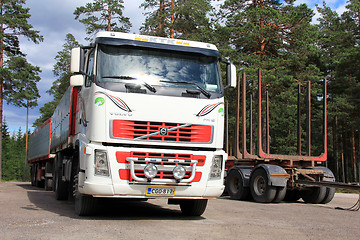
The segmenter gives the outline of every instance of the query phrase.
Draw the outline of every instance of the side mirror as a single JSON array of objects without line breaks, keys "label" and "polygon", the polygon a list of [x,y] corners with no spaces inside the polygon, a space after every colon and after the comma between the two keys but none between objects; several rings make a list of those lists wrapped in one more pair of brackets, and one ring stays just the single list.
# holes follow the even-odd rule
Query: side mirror
[{"label": "side mirror", "polygon": [[227,86],[226,84],[225,89],[231,87],[236,87],[236,67],[233,63],[229,62],[230,63],[227,63],[226,75],[227,81]]},{"label": "side mirror", "polygon": [[74,47],[71,51],[71,56],[70,69],[71,73],[80,73],[82,72],[81,65],[81,48],[79,47],[75,48]]},{"label": "side mirror", "polygon": [[84,85],[85,79],[84,81],[84,77],[85,76],[81,75],[77,74],[79,75],[74,75],[70,77],[70,86],[73,87],[82,87]]}]

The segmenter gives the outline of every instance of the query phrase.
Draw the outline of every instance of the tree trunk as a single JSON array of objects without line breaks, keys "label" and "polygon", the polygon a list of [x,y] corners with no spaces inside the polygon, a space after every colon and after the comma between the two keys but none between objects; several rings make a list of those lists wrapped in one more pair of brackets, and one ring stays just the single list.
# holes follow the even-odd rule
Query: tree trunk
[{"label": "tree trunk", "polygon": [[28,124],[29,108],[29,102],[27,99],[27,110],[26,127],[26,133],[25,137],[26,135],[25,142],[25,161],[24,166],[23,181],[26,181],[27,177],[27,165],[28,157],[27,159],[28,145]]},{"label": "tree trunk", "polygon": [[108,4],[108,22],[107,31],[111,31],[111,10],[110,1]]},{"label": "tree trunk", "polygon": [[345,181],[347,183],[349,182],[349,178],[348,159],[347,145],[348,135],[347,131],[344,127],[343,145],[344,144],[343,148],[344,158]]},{"label": "tree trunk", "polygon": [[341,165],[342,175],[341,173],[342,177],[342,182],[346,183],[344,182],[346,182],[345,173],[345,168],[344,153],[344,147],[343,134],[340,134],[340,139],[341,143],[340,146],[341,150],[340,148],[341,156]]},{"label": "tree trunk", "polygon": [[174,38],[174,34],[175,30],[174,31],[175,15],[175,4],[174,0],[172,0],[171,5],[171,22],[170,31],[171,33],[170,38]]},{"label": "tree trunk", "polygon": [[164,6],[164,1],[162,0],[160,1],[159,12],[159,20],[158,27],[159,35],[162,36],[163,28],[163,22]]},{"label": "tree trunk", "polygon": [[355,146],[355,134],[354,127],[352,127],[351,132],[351,142],[352,148],[351,161],[351,165],[353,169],[353,176],[352,181],[356,182],[356,175],[357,177],[356,170],[356,163]]},{"label": "tree trunk", "polygon": [[[2,171],[1,167],[2,163],[2,129],[3,111],[3,80],[1,76],[0,77],[0,131],[1,129],[0,138],[0,182],[2,179]],[[0,69],[4,68],[3,67],[3,60],[4,48],[3,43],[3,39],[1,36],[0,41]],[[0,28],[0,33],[2,37],[3,35],[4,30],[3,27],[3,23],[1,23]],[[3,15],[2,2],[1,0],[0,1],[0,16],[2,16]]]},{"label": "tree trunk", "polygon": [[339,180],[340,178],[339,166],[338,153],[338,146],[337,125],[337,116],[334,117],[333,125],[333,129],[332,133],[333,135],[333,146],[335,166],[336,170],[335,175],[336,173],[336,179]]}]

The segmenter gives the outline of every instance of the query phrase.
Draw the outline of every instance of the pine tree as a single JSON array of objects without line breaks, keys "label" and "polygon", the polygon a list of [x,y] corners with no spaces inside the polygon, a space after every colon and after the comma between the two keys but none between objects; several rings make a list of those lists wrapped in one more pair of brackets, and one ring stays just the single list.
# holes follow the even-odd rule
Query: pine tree
[{"label": "pine tree", "polygon": [[324,3],[322,7],[316,6],[321,15],[319,19],[319,29],[320,36],[318,44],[321,50],[322,58],[322,66],[324,70],[330,76],[329,87],[329,114],[330,126],[332,126],[332,133],[333,146],[330,150],[330,159],[331,166],[339,179],[343,181],[359,181],[360,171],[356,158],[356,150],[357,144],[360,140],[359,135],[356,141],[356,134],[359,130],[358,126],[360,122],[358,115],[360,108],[359,100],[360,96],[360,72],[359,68],[360,60],[360,47],[359,49],[360,39],[359,33],[360,27],[360,5],[359,1],[348,1],[347,10],[340,16]]},{"label": "pine tree", "polygon": [[15,133],[10,134],[5,118],[2,127],[2,136],[3,140],[2,144],[3,154],[3,160],[2,164],[3,168],[3,180],[10,181],[21,181],[23,176],[23,160],[25,156],[25,137],[21,130],[21,128]]},{"label": "pine tree", "polygon": [[210,21],[207,16],[213,9],[210,3],[210,0],[144,0],[146,1],[139,6],[145,10],[154,9],[144,14],[147,16],[145,22],[139,31],[144,34],[175,38],[179,38],[202,41],[207,41],[208,39],[210,25]]},{"label": "pine tree", "polygon": [[53,100],[47,103],[42,107],[40,109],[41,116],[34,122],[33,126],[39,126],[48,119],[52,116],[55,109],[62,97],[65,92],[69,86],[69,80],[71,75],[70,71],[70,67],[71,49],[80,46],[78,42],[72,34],[68,33],[66,36],[64,45],[62,50],[58,52],[55,58],[56,62],[53,68],[53,73],[57,78],[53,83],[51,88],[46,92],[53,96]]},{"label": "pine tree", "polygon": [[41,71],[39,67],[34,66],[27,62],[26,58],[19,56],[14,57],[6,61],[4,65],[8,72],[7,78],[3,80],[3,95],[4,93],[3,99],[9,103],[19,107],[33,108],[33,107],[37,106],[37,100],[40,96],[37,88],[37,84],[40,80],[39,74]]},{"label": "pine tree", "polygon": [[[247,73],[249,89],[257,88],[257,75],[258,69],[262,69],[263,90],[269,90],[270,100],[270,109],[271,117],[270,121],[271,153],[290,154],[296,153],[296,115],[297,95],[296,91],[298,83],[305,86],[308,79],[319,83],[321,73],[317,66],[317,51],[315,43],[316,37],[316,28],[311,24],[313,13],[305,4],[294,6],[292,1],[255,0],[250,1],[226,0],[218,14],[223,25],[217,24],[215,40],[219,42],[222,54],[229,57],[236,65]],[[235,105],[232,95],[227,95],[231,105]],[[315,104],[319,104],[316,98],[314,98]]]},{"label": "pine tree", "polygon": [[[19,44],[19,40],[18,36],[23,36],[35,43],[39,43],[43,38],[39,35],[39,31],[34,30],[31,24],[27,21],[30,16],[29,12],[29,8],[24,8],[25,0],[0,0],[0,129],[2,124],[3,106],[3,84],[4,80],[10,81],[12,80],[6,77],[12,76],[4,66],[4,61],[5,57],[11,58],[15,56],[23,55],[20,50]],[[1,145],[1,134],[0,137],[0,181],[1,179]]]},{"label": "pine tree", "polygon": [[10,159],[11,159],[11,151],[10,140],[11,142],[8,126],[6,121],[5,118],[4,118],[2,126],[2,152],[2,156],[4,160],[1,164],[2,164],[3,174],[2,172],[3,178],[4,179],[6,179],[8,169],[7,164],[7,160]]},{"label": "pine tree", "polygon": [[[92,35],[101,30],[108,31],[112,31],[129,32],[131,25],[129,18],[123,16],[123,12],[124,6],[123,7],[124,0],[96,0],[91,3],[87,3],[85,6],[77,7],[75,11],[74,10],[75,19],[84,24],[86,28],[87,33],[89,37],[90,40]],[[84,18],[80,18],[83,14]]]},{"label": "pine tree", "polygon": [[[27,152],[28,132],[29,108],[37,107],[37,100],[40,96],[38,92],[37,83],[41,78],[37,75],[41,72],[39,67],[32,66],[31,64],[27,62],[25,58],[19,56],[17,57],[13,57],[4,63],[10,75],[8,79],[5,79],[4,84],[4,98],[7,102],[19,107],[24,107],[27,109],[26,120],[26,137],[25,152]],[[25,153],[24,176],[23,178],[25,181],[27,171],[25,171],[27,167],[27,156]],[[11,81],[7,80],[11,78]]]}]

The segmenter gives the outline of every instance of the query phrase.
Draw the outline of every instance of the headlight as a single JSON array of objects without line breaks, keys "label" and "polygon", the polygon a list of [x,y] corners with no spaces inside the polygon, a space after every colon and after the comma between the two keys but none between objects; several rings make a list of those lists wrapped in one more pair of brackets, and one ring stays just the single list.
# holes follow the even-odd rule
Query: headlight
[{"label": "headlight", "polygon": [[185,167],[181,166],[182,165],[177,165],[173,170],[173,174],[175,179],[179,180],[183,179],[186,173],[186,171]]},{"label": "headlight", "polygon": [[144,173],[146,178],[150,179],[154,178],[157,174],[158,170],[156,166],[154,165],[156,164],[150,163],[146,165],[144,169]]},{"label": "headlight", "polygon": [[95,174],[98,175],[109,176],[109,172],[107,156],[106,151],[99,150],[95,150]]},{"label": "headlight", "polygon": [[213,157],[213,159],[211,169],[210,178],[219,178],[221,177],[222,169],[223,156],[221,155],[217,155]]}]

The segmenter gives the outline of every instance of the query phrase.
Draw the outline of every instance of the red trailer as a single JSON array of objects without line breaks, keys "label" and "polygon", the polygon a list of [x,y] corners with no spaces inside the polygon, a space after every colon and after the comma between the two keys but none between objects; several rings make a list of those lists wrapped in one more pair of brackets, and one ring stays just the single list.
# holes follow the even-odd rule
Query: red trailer
[{"label": "red trailer", "polygon": [[[323,97],[324,110],[323,129],[323,152],[318,156],[311,156],[311,102],[310,98],[311,86],[310,82],[307,83],[307,115],[306,138],[306,155],[301,155],[301,134],[300,85],[298,90],[299,94],[298,99],[298,138],[297,155],[282,155],[270,153],[269,117],[269,97],[266,90],[266,111],[263,115],[262,102],[262,90],[261,71],[259,69],[257,93],[258,98],[257,107],[257,145],[256,143],[257,153],[253,152],[253,141],[252,136],[254,131],[252,99],[250,103],[249,121],[247,118],[247,106],[246,75],[243,74],[242,79],[238,77],[237,100],[236,127],[233,146],[234,153],[230,155],[226,163],[227,174],[226,183],[226,190],[232,199],[248,199],[251,195],[256,202],[281,202],[285,197],[289,200],[297,200],[301,198],[306,202],[313,203],[329,203],[333,198],[335,193],[335,189],[333,185],[327,186],[319,184],[316,186],[307,184],[307,182],[317,183],[330,182],[335,182],[334,174],[325,165],[327,158],[327,98]],[[324,92],[323,96],[327,96],[326,79],[324,81]],[[227,133],[227,139],[226,144],[229,151],[229,138]],[[247,130],[249,129],[250,139],[247,139]],[[242,127],[240,132],[240,114]],[[241,131],[241,148],[240,145],[240,133]],[[248,149],[247,142],[251,143]],[[262,119],[264,114],[267,119]],[[263,143],[263,136],[266,137]]]}]

